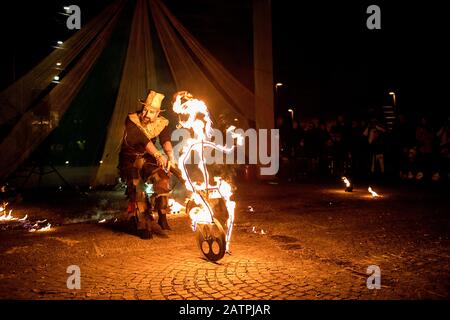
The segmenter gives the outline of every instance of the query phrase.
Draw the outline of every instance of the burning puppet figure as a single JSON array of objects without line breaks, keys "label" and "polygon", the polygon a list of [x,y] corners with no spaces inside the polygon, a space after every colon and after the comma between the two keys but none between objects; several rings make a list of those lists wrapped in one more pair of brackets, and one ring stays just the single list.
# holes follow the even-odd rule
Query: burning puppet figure
[{"label": "burning puppet figure", "polygon": [[[196,99],[189,93],[185,91],[180,91],[173,96],[173,110],[179,117],[179,126],[189,130],[193,136],[188,140],[181,153],[178,165],[187,190],[192,192],[191,198],[186,206],[186,210],[192,222],[192,229],[197,232],[200,249],[209,260],[216,261],[222,257],[225,252],[229,252],[229,246],[234,218],[235,202],[231,200],[232,192],[231,185],[219,177],[214,177],[212,183],[207,169],[204,152],[205,148],[211,148],[217,151],[227,153],[232,151],[234,147],[227,148],[211,141],[213,131],[211,118],[207,106],[203,101]],[[197,166],[202,176],[200,181],[195,181],[188,172],[186,165],[192,152],[199,154]],[[225,208],[228,218],[226,235],[219,220],[214,217],[214,213],[218,213],[213,200],[217,200],[223,204],[221,212]],[[243,137],[234,133],[235,126],[231,126],[227,130],[236,141],[238,145],[242,144]]]},{"label": "burning puppet figure", "polygon": [[[169,161],[173,162],[174,160],[168,125],[169,121],[160,115],[161,109],[161,103],[164,98],[163,94],[150,90],[145,101],[141,100],[142,109],[127,116],[125,124],[125,129],[119,156],[119,165],[120,177],[126,182],[129,201],[127,212],[127,221],[137,224],[138,235],[144,239],[152,238],[151,226],[152,216],[151,208],[145,190],[145,182],[152,182],[155,202],[153,207],[158,213],[158,223],[163,230],[170,230],[166,216],[169,211],[168,201],[169,185],[169,177],[165,170]],[[164,156],[155,146],[158,137],[165,154]]]}]

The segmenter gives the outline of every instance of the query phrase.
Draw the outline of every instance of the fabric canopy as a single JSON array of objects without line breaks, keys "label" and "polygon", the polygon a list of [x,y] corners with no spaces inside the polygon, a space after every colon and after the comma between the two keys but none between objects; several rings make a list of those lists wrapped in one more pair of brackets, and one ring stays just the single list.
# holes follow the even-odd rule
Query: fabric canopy
[{"label": "fabric canopy", "polygon": [[[111,8],[113,8],[105,18],[107,22],[103,29],[96,29],[98,33],[91,45],[86,50],[77,62],[55,87],[34,107],[25,112],[9,134],[0,145],[0,149],[4,151],[0,155],[0,177],[6,177],[16,169],[42,142],[57,125],[59,117],[64,114],[73,99],[76,95],[86,77],[104,48],[113,31],[124,5],[124,1],[120,1]],[[45,112],[51,116],[43,121],[40,115]]]},{"label": "fabric canopy", "polygon": [[[187,90],[206,102],[215,121],[244,128],[253,127],[255,123],[255,103],[260,104],[260,99],[237,79],[193,37],[160,0],[136,0],[135,8],[122,75],[101,159],[101,163],[91,182],[95,185],[116,184],[118,155],[127,114],[138,109],[137,99],[144,97],[148,89],[157,89],[158,80],[162,77],[155,68],[155,47],[160,46],[177,90]],[[57,121],[39,122],[35,115],[43,110],[57,113],[60,118],[67,109],[85,80],[112,33],[126,0],[120,0],[106,9],[65,43],[64,50],[58,48],[26,75],[0,94],[0,105],[5,110],[0,117],[0,125],[18,116],[18,121],[9,134],[1,144],[2,150],[9,150],[0,156],[0,179],[5,178],[17,168],[57,125]],[[54,68],[57,61],[68,68],[68,72],[58,84],[35,105],[34,99],[50,86],[55,73]],[[169,105],[173,92],[164,92]],[[153,31],[149,18],[153,18],[154,29]],[[24,90],[22,94],[17,94],[17,90]]]}]

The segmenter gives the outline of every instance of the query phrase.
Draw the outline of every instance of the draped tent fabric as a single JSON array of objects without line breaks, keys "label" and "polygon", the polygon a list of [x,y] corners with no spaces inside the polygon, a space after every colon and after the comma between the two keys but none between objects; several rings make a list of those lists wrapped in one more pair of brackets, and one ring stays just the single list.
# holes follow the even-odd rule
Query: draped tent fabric
[{"label": "draped tent fabric", "polygon": [[[208,72],[208,76],[217,84],[216,91],[220,90],[220,94],[224,95],[228,98],[230,106],[239,114],[250,120],[255,120],[254,100],[255,100],[254,94],[239,81],[210,53],[199,43],[175,17],[160,0],[150,0],[161,10],[179,34],[193,54]],[[174,76],[178,79],[178,82],[188,83],[197,82],[196,78],[189,74],[189,69],[187,79],[181,78],[185,73],[180,71],[175,61],[171,61]],[[171,50],[172,46],[166,46],[167,51]],[[166,28],[168,32],[172,31],[170,28]],[[170,39],[174,39],[172,32]],[[171,53],[167,55],[168,60],[171,55]],[[159,11],[155,9],[155,14]],[[159,13],[159,17],[163,16]],[[209,92],[207,94],[213,94]]]},{"label": "draped tent fabric", "polygon": [[58,118],[64,114],[71,102],[77,94],[89,72],[106,45],[112,33],[124,6],[125,1],[121,1],[114,5],[114,10],[111,16],[107,17],[108,21],[104,29],[99,31],[92,44],[84,53],[73,67],[65,76],[42,100],[38,105],[25,113],[0,145],[0,149],[6,151],[1,153],[0,160],[0,177],[2,178],[7,176],[15,170],[39,145],[57,125],[56,121],[40,121],[36,115],[45,110],[50,114],[58,114]]},{"label": "draped tent fabric", "polygon": [[[206,102],[216,127],[223,129],[231,125],[245,129],[255,126],[255,105],[260,106],[265,102],[246,87],[237,79],[209,52],[188,31],[160,0],[132,0],[135,6],[124,64],[121,72],[119,87],[107,133],[100,164],[89,182],[94,185],[116,184],[118,175],[118,155],[127,114],[140,108],[138,98],[145,98],[148,89],[158,90],[158,84],[166,83],[165,73],[155,67],[164,61],[177,90],[187,90]],[[0,94],[0,106],[3,110],[0,116],[0,125],[16,117],[20,118],[9,134],[0,144],[3,150],[9,150],[0,156],[0,179],[7,177],[29,156],[58,124],[58,120],[43,121],[36,116],[45,112],[50,115],[57,114],[60,118],[71,104],[103,49],[104,50],[120,14],[127,0],[119,0],[108,7],[100,14],[64,43],[64,49],[58,49],[53,52],[36,67]],[[56,86],[47,92],[55,74],[55,64],[61,62],[68,72]],[[165,104],[169,105],[173,92],[163,92],[166,96]],[[156,61],[155,52],[161,52],[162,57]],[[16,94],[19,89],[27,92],[21,95]],[[35,102],[37,97],[42,97],[40,101]]]},{"label": "draped tent fabric", "polygon": [[[151,12],[158,37],[176,85],[179,90],[187,90],[207,103],[214,120],[220,118],[229,125],[236,124],[243,128],[248,128],[255,118],[254,111],[255,98],[252,92],[245,87],[226,70],[182,25],[161,2],[152,0],[139,0],[136,7],[127,55],[118,96],[111,122],[109,126],[106,144],[103,152],[102,161],[93,180],[92,185],[116,184],[117,178],[118,153],[122,139],[125,118],[128,113],[136,110],[136,99],[143,96],[148,89],[155,88],[157,78],[146,82],[147,78],[157,76],[153,62],[154,56],[150,39],[150,28],[147,15],[148,11],[146,4],[150,3]],[[166,94],[166,99],[170,100],[171,94]]]},{"label": "draped tent fabric", "polygon": [[[225,118],[228,123],[232,123],[235,118],[239,119],[240,126],[249,127],[248,120],[254,120],[254,103],[251,92],[241,84],[206,51],[186,30],[175,18],[161,2],[156,0],[150,0],[151,4],[152,12],[158,34],[167,60],[178,88],[185,88],[196,96],[202,98],[207,104],[215,120],[219,114],[225,114]],[[201,65],[197,65],[196,61],[200,61]],[[183,39],[188,48],[182,43]],[[181,36],[177,36],[177,31]]]},{"label": "draped tent fabric", "polygon": [[[74,60],[93,40],[111,19],[121,6],[123,1],[118,1],[109,6],[66,41],[60,47],[56,49],[44,59],[33,69],[0,93],[0,106],[2,111],[0,114],[0,125],[6,123],[16,117],[24,114],[32,105],[34,101],[52,82],[54,77],[64,68],[70,65]],[[61,67],[55,65],[61,62]]]},{"label": "draped tent fabric", "polygon": [[125,120],[128,113],[135,111],[139,108],[138,98],[143,96],[148,88],[155,88],[156,84],[156,73],[154,63],[154,55],[151,42],[149,18],[149,12],[147,0],[138,0],[135,8],[125,64],[120,84],[119,91],[111,120],[108,129],[107,140],[104,149],[102,158],[102,163],[99,167],[93,182],[94,185],[114,184],[116,181],[117,173],[118,155],[124,129]]}]

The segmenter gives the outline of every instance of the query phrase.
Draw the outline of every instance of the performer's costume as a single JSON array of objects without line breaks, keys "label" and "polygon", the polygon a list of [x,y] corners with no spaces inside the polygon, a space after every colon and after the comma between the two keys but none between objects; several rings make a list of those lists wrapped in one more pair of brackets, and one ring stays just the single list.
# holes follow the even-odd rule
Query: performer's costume
[{"label": "performer's costume", "polygon": [[[126,181],[129,201],[127,212],[127,220],[137,218],[137,226],[138,232],[145,230],[151,235],[151,230],[150,221],[153,219],[151,209],[152,207],[158,211],[158,223],[162,229],[170,230],[167,220],[166,215],[169,211],[168,203],[169,183],[169,178],[167,174],[157,163],[155,157],[146,152],[146,147],[150,140],[155,144],[158,137],[161,145],[170,140],[170,134],[168,126],[169,121],[160,115],[153,121],[144,126],[140,121],[138,113],[130,113],[126,119],[125,128],[122,144],[119,156],[119,170],[121,179]],[[145,182],[153,184],[153,192],[152,201],[155,201],[154,206],[150,204],[145,192]]]}]

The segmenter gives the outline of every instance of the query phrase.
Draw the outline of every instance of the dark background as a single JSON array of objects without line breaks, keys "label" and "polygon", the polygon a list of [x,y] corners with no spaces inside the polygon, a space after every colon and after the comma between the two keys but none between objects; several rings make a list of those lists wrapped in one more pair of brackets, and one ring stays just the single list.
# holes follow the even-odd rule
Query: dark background
[{"label": "dark background", "polygon": [[[276,113],[287,115],[287,108],[294,109],[296,118],[315,115],[324,116],[334,116],[341,113],[365,117],[368,111],[393,103],[388,91],[395,91],[399,110],[405,113],[425,113],[438,117],[445,115],[449,110],[446,92],[448,68],[447,32],[445,11],[440,1],[429,1],[415,4],[405,1],[354,1],[350,2],[316,1],[312,2],[274,0],[272,4],[273,10],[273,53],[274,81],[283,83],[276,96]],[[0,91],[29,70],[53,50],[52,46],[58,40],[65,40],[75,32],[65,28],[66,17],[60,14],[64,5],[76,4],[80,6],[82,14],[82,26],[108,4],[111,0],[80,0],[66,1],[53,0],[49,1],[25,1],[5,2],[1,4],[1,24]],[[248,0],[191,0],[187,1],[165,0],[166,4],[188,29],[208,49],[237,77],[249,88],[253,89],[252,14],[252,2]],[[112,71],[106,59],[117,62],[117,74],[123,61],[119,54],[125,50],[126,38],[122,35],[129,26],[126,22],[122,22],[121,29],[116,32],[115,41],[109,46],[111,53],[103,55],[103,67],[96,67],[92,74]],[[92,95],[85,94],[102,110],[91,118],[101,122],[96,128],[105,126],[112,110],[114,99],[96,102]],[[370,30],[366,28],[367,8],[371,3],[381,7],[381,30]],[[118,84],[118,74],[115,83],[111,84],[112,98]],[[75,117],[86,116],[86,110],[92,113],[92,107],[78,113]],[[98,151],[101,140],[95,142],[92,152]],[[96,84],[91,81],[91,91],[96,90]]]},{"label": "dark background", "polygon": [[[448,36],[445,11],[440,1],[429,1],[416,4],[405,1],[374,2],[370,1],[316,1],[312,2],[274,0],[273,13],[274,80],[286,84],[280,92],[285,104],[291,104],[308,113],[335,110],[353,109],[383,103],[389,90],[396,90],[398,102],[402,107],[423,109],[440,108],[448,103],[444,98],[444,85],[448,69],[446,42]],[[51,46],[59,39],[64,39],[74,33],[65,27],[65,16],[58,14],[64,5],[77,4],[81,7],[83,25],[111,0],[88,1],[84,0],[64,1],[17,1],[1,5],[1,77],[0,88],[3,88],[31,68],[52,50]],[[250,88],[252,87],[252,23],[251,0],[216,1],[200,0],[179,1],[165,0],[166,4],[189,29],[215,56]],[[372,3],[381,7],[381,30],[367,30],[366,25],[366,7]]]}]

